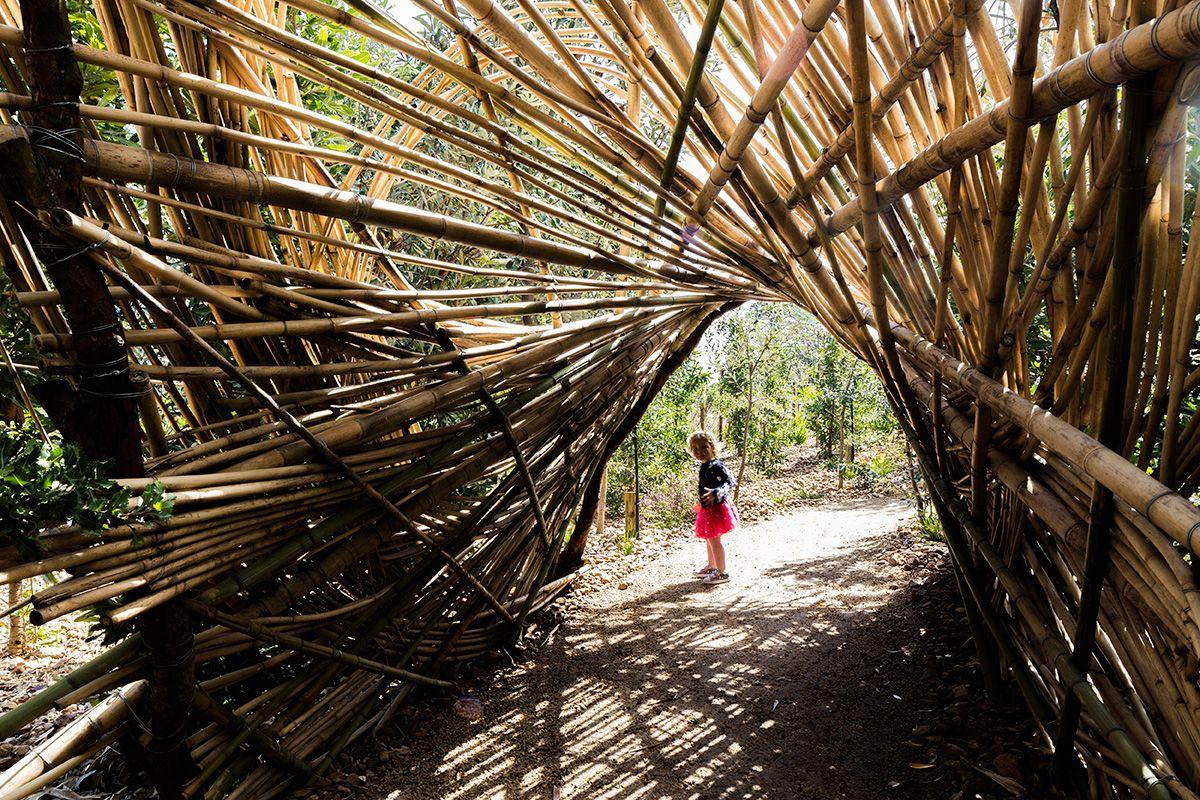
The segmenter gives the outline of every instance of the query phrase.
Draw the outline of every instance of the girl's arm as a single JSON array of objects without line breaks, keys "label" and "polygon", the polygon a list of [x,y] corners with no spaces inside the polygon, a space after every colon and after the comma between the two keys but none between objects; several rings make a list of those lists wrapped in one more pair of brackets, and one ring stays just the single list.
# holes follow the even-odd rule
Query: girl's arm
[{"label": "girl's arm", "polygon": [[713,497],[715,502],[720,503],[725,501],[729,495],[732,489],[733,480],[730,474],[721,461],[714,465],[715,469],[714,471],[721,483],[715,488]]}]

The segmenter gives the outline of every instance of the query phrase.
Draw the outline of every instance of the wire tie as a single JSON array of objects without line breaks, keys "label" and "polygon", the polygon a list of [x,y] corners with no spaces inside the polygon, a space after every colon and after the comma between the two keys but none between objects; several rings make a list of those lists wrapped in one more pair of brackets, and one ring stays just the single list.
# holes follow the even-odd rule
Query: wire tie
[{"label": "wire tie", "polygon": [[83,133],[82,128],[68,128],[60,130],[55,130],[40,126],[26,125],[22,128],[28,131],[30,146],[57,153],[63,156],[83,162],[84,158],[81,147],[68,136]]},{"label": "wire tie", "polygon": [[178,155],[172,152],[167,153],[173,160],[173,168],[172,179],[169,188],[174,189],[176,187],[180,177],[180,167],[181,163]]},{"label": "wire tie", "polygon": [[1153,497],[1146,505],[1142,515],[1148,520],[1150,519],[1150,513],[1154,504],[1165,497],[1175,494],[1175,491],[1170,489],[1166,489]]},{"label": "wire tie", "polygon": [[[59,45],[34,48],[26,47],[24,51],[27,58],[29,54],[59,52],[64,52],[69,50],[73,50],[75,46],[73,42],[68,43]],[[28,57],[26,61],[28,64]]]},{"label": "wire tie", "polygon": [[[67,245],[43,245],[40,250],[44,251],[67,250],[66,254],[52,260],[47,260],[43,256],[41,259],[44,266],[48,268],[52,268],[86,254],[91,251],[100,247],[101,242],[88,243],[79,247],[71,248]],[[86,332],[75,332],[77,333],[88,333]]]},{"label": "wire tie", "polygon": [[95,335],[112,332],[120,329],[120,323],[113,320],[113,322],[106,323],[90,328],[86,328],[72,331],[74,335],[78,336]]},{"label": "wire tie", "polygon": [[1200,527],[1200,522],[1196,522],[1189,530],[1184,539],[1184,542],[1188,549],[1195,552],[1195,549],[1190,540]]}]

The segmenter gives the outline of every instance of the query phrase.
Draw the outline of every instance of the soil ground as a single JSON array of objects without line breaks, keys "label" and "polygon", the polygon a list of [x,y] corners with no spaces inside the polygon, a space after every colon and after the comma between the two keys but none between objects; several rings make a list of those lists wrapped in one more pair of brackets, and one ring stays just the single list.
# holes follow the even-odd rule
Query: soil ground
[{"label": "soil ground", "polygon": [[783,477],[746,488],[749,524],[728,536],[730,583],[708,587],[690,575],[703,561],[703,546],[680,531],[641,542],[635,557],[612,558],[610,543],[599,542],[598,564],[546,625],[552,630],[539,652],[478,689],[484,719],[472,723],[442,708],[413,716],[414,736],[398,733],[364,744],[341,761],[341,773],[310,796],[363,800],[594,799],[697,800],[704,798],[934,798],[1047,797],[1036,783],[1046,764],[1030,725],[1015,703],[998,708],[984,696],[943,547],[915,534],[914,510],[904,498],[862,496],[825,489],[797,492],[796,485],[817,482],[812,458],[800,458]]}]

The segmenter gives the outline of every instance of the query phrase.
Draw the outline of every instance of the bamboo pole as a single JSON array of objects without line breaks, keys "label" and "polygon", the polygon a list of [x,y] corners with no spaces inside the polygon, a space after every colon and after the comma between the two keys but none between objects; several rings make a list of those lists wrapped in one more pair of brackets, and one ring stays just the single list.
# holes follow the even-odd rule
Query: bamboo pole
[{"label": "bamboo pole", "polygon": [[[665,192],[671,189],[687,132],[692,122],[692,117],[712,44],[725,0],[711,0],[702,25],[681,98],[678,113],[668,146],[659,186]],[[665,210],[665,200],[661,195],[655,203],[654,216],[659,218]]]},{"label": "bamboo pole", "polygon": [[[1134,309],[1133,294],[1140,266],[1142,233],[1146,210],[1145,196],[1147,128],[1150,123],[1150,94],[1153,77],[1143,76],[1126,86],[1123,93],[1121,126],[1124,131],[1114,224],[1116,228],[1111,273],[1114,300],[1110,306],[1104,344],[1106,375],[1109,389],[1101,399],[1098,415],[1097,438],[1102,445],[1117,450],[1124,441],[1123,418],[1126,394],[1130,389],[1128,379]],[[1090,666],[1099,616],[1103,583],[1110,568],[1114,499],[1112,490],[1097,484],[1092,490],[1087,543],[1080,600],[1071,654],[1073,666],[1086,677]],[[1078,697],[1067,700],[1054,741],[1057,767],[1065,771],[1077,727],[1081,706]],[[1144,15],[1147,10],[1143,3],[1139,11]]]},{"label": "bamboo pole", "polygon": [[[714,168],[693,203],[693,209],[698,216],[705,217],[724,187],[732,176],[759,128],[766,119],[792,75],[800,66],[806,54],[837,5],[836,0],[819,0],[807,6],[800,20],[785,41],[770,68],[763,77],[741,119],[726,142]],[[719,1],[709,5],[711,15],[713,8],[719,8]]]},{"label": "bamboo pole", "polygon": [[[319,438],[311,433],[294,415],[280,407],[275,400],[187,327],[164,306],[148,294],[139,294],[140,288],[117,270],[108,268],[107,273],[139,299],[141,303],[164,319],[185,339],[202,351],[231,377],[252,391],[290,429],[329,464],[338,470],[365,494],[408,528],[416,537],[433,550],[470,583],[504,617],[508,612],[475,576],[454,557],[440,548],[428,535],[419,531],[402,511],[377,490],[359,476],[357,472],[338,456]],[[60,228],[65,227],[75,230],[72,217],[68,211],[57,215],[56,223]]]},{"label": "bamboo pole", "polygon": [[[1026,118],[1035,121],[1046,118],[1113,85],[1120,85],[1133,78],[1191,56],[1200,51],[1200,46],[1191,44],[1200,28],[1200,20],[1195,19],[1196,8],[1193,1],[1151,22],[1143,23],[1114,40],[1104,43],[1066,63],[1049,75],[1034,81]],[[1011,100],[1005,100],[984,116],[977,117],[949,134],[880,182],[880,207],[889,206],[903,196],[961,162],[1004,140]],[[856,206],[850,203],[834,212],[826,226],[831,234],[842,234],[860,219]]]}]

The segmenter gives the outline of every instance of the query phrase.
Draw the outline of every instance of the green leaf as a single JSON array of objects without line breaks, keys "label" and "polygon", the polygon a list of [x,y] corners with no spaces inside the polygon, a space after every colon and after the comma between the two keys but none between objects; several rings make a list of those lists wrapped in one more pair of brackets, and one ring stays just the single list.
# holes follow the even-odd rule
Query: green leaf
[{"label": "green leaf", "polygon": [[107,463],[88,458],[77,446],[52,439],[48,444],[30,427],[0,426],[0,537],[0,541],[15,544],[27,552],[41,552],[40,538],[45,530],[66,524],[75,525],[85,532],[96,535],[116,525],[155,523],[166,519],[172,514],[174,501],[161,482],[154,482],[135,500],[132,491],[106,477]]}]

